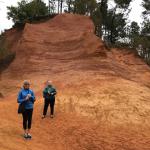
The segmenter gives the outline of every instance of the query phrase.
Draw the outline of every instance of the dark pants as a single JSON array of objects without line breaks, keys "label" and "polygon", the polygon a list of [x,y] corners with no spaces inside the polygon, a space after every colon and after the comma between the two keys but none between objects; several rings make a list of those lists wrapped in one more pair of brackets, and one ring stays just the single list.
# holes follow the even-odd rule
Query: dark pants
[{"label": "dark pants", "polygon": [[24,130],[29,129],[31,129],[32,121],[32,119],[33,109],[26,109],[24,113],[22,113],[23,119],[23,126]]},{"label": "dark pants", "polygon": [[54,112],[55,98],[50,98],[52,99],[45,99],[44,102],[44,106],[43,115],[45,116],[47,113],[48,106],[50,105],[50,108],[51,112],[50,110],[52,116],[54,113]]}]

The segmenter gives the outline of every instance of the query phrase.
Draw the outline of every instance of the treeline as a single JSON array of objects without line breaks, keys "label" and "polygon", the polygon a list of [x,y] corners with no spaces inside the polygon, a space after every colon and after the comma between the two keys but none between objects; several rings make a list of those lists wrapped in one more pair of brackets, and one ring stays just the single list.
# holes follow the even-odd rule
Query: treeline
[{"label": "treeline", "polygon": [[150,48],[150,18],[147,17],[150,15],[150,5],[149,0],[143,0],[142,3],[144,10],[142,14],[143,20],[142,26],[140,28],[137,22],[128,23],[128,17],[131,10],[130,6],[131,0],[114,0],[112,3],[112,0],[48,0],[49,4],[48,6],[41,0],[34,0],[30,1],[22,0],[19,2],[17,7],[12,6],[8,8],[8,18],[13,20],[14,24],[20,23],[18,24],[23,24],[27,22],[31,22],[41,17],[46,16],[50,16],[55,14],[64,13],[62,12],[70,13],[86,15],[91,17],[95,25],[95,31],[96,35],[103,39],[108,45],[113,46],[124,46],[136,49],[138,47],[144,51],[146,50],[149,54]]},{"label": "treeline", "polygon": [[55,0],[49,0],[49,12],[53,12],[62,13],[63,8],[65,12],[86,15],[91,17],[95,25],[95,31],[96,35],[103,39],[109,47],[110,46],[121,47],[125,47],[135,49],[137,49],[138,54],[143,58],[150,64],[150,10],[150,4],[149,0],[143,0],[142,3],[144,10],[142,13],[143,21],[142,26],[140,27],[137,22],[133,21],[134,22],[128,23],[129,12],[130,13],[131,11],[130,4],[133,0],[114,0],[112,3],[112,0],[59,0],[53,1]]}]

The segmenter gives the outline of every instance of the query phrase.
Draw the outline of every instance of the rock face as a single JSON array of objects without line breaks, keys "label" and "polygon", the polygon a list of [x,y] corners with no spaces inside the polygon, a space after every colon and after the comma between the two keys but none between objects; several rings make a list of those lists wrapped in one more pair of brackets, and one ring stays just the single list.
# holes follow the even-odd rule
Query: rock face
[{"label": "rock face", "polygon": [[[16,93],[21,85],[23,79],[31,79],[32,87],[36,93],[38,99],[35,112],[35,128],[33,128],[33,132],[35,139],[30,147],[33,150],[43,149],[70,150],[82,149],[101,150],[103,149],[110,150],[132,149],[137,150],[148,150],[150,146],[149,140],[150,140],[149,132],[150,124],[150,68],[135,54],[128,50],[113,49],[109,51],[106,49],[104,44],[99,38],[94,35],[94,26],[92,22],[88,17],[84,16],[69,14],[62,14],[46,22],[37,24],[27,24],[22,32],[12,31],[7,33],[9,43],[12,51],[16,51],[16,58],[13,62],[1,75],[0,88],[5,95],[10,95],[6,100],[11,99],[8,104],[7,101],[0,103],[0,111],[4,112],[8,115],[9,121],[3,114],[1,117],[7,124],[11,124],[12,119],[15,123],[7,130],[11,130],[17,126],[15,113]],[[56,120],[53,122],[46,121],[41,123],[39,113],[42,109],[42,95],[43,83],[48,79],[52,80],[57,88],[58,92],[56,104]],[[20,145],[14,145],[15,149],[18,150],[23,146],[23,142],[19,142],[16,135],[13,143],[20,143]],[[39,135],[49,138],[43,138],[41,144],[35,145],[41,141]],[[2,130],[2,137],[6,136],[9,134]],[[10,110],[1,110],[8,105],[11,109]],[[14,133],[19,134],[19,126]],[[0,144],[4,142],[4,138],[0,138]],[[6,149],[12,149],[9,144]],[[0,124],[1,129],[6,125]],[[6,145],[2,144],[4,150]],[[13,144],[11,140],[7,142]],[[12,114],[8,113],[11,110]],[[53,133],[49,128],[52,129]]]},{"label": "rock face", "polygon": [[55,59],[59,63],[64,61],[82,58],[95,53],[99,50],[104,53],[103,51],[104,47],[103,43],[94,35],[94,26],[89,18],[77,15],[72,15],[65,14],[57,16],[53,19],[47,22],[39,24],[26,24],[26,25],[18,43],[15,48],[17,52],[16,59],[10,68],[13,69],[10,71],[18,72],[22,68],[23,73],[27,72],[29,73],[33,71],[41,72],[50,70],[54,66],[49,64],[54,63]]}]

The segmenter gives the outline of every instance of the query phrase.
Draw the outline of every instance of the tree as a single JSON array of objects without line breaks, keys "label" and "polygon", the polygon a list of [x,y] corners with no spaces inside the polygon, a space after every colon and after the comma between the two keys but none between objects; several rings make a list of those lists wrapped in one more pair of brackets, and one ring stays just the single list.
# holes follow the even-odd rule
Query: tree
[{"label": "tree", "polygon": [[131,24],[131,34],[133,35],[137,35],[135,36],[139,35],[139,32],[140,28],[137,22],[133,21]]},{"label": "tree", "polygon": [[150,15],[150,1],[148,0],[143,0],[142,6],[143,6],[145,10],[143,12],[143,16],[146,17],[148,15]]},{"label": "tree", "polygon": [[[108,10],[106,11],[105,9],[105,13],[108,13],[105,16],[106,20],[102,22],[104,27],[105,27],[106,32],[109,40],[112,44],[115,44],[116,41],[122,39],[120,38],[124,38],[126,36],[125,29],[127,17],[126,19],[127,14],[130,12],[130,9],[128,9],[130,4],[131,0],[114,0],[116,4],[113,9]],[[109,2],[110,1],[108,1],[107,6]]]},{"label": "tree", "polygon": [[93,14],[96,7],[96,3],[97,5],[96,0],[75,0],[73,4],[74,6],[74,13],[80,14],[83,15],[87,15],[92,16],[92,14]]},{"label": "tree", "polygon": [[95,32],[97,36],[101,37],[102,33],[102,17],[100,9],[100,5],[98,3],[97,6],[95,10],[92,15],[92,19],[95,25]]},{"label": "tree", "polygon": [[22,0],[21,2],[18,2],[18,6],[16,7],[13,6],[7,7],[8,11],[7,16],[8,14],[8,19],[9,19],[13,18],[12,19],[15,24],[19,23],[23,24],[27,22],[32,21],[37,17],[42,16],[44,16],[48,14],[48,8],[45,3],[40,0],[34,0],[28,3],[26,0]]},{"label": "tree", "polygon": [[60,0],[58,0],[58,9],[57,7],[58,11],[58,15],[60,11]]},{"label": "tree", "polygon": [[131,42],[131,46],[135,48],[139,45],[138,44],[140,33],[140,28],[137,22],[133,21],[130,26],[130,32],[129,37]]},{"label": "tree", "polygon": [[147,21],[144,21],[142,25],[142,29],[141,34],[147,36],[145,35],[150,35],[150,21],[146,20]]},{"label": "tree", "polygon": [[116,40],[119,40],[119,38],[123,38],[126,36],[125,29],[126,24],[127,16],[130,11],[129,7],[130,3],[133,0],[114,0],[116,5],[112,8],[110,9],[109,10],[108,5],[112,5],[110,4],[110,0],[99,0],[98,2],[92,18],[95,24],[96,28],[96,34],[101,37],[101,36],[105,36],[108,41],[109,38],[109,42],[114,43],[115,43]]},{"label": "tree", "polygon": [[87,0],[86,9],[86,11],[87,15],[92,16],[97,6],[97,4],[96,0]]},{"label": "tree", "polygon": [[107,15],[108,11],[108,0],[101,0],[101,3],[98,4],[100,4],[100,8],[98,9],[100,9],[101,17],[101,21],[103,25],[106,23],[106,19],[105,19]]},{"label": "tree", "polygon": [[143,6],[145,10],[142,12],[144,20],[142,26],[142,33],[141,31],[142,35],[146,35],[144,36],[149,35],[150,35],[150,16],[149,18],[150,12],[150,4],[149,0],[143,0],[142,6]]},{"label": "tree", "polygon": [[64,0],[60,0],[60,13],[62,13]]},{"label": "tree", "polygon": [[66,3],[68,7],[68,12],[69,14],[72,10],[72,8],[73,0],[66,0]]},{"label": "tree", "polygon": [[49,14],[54,14],[55,10],[55,0],[49,0],[48,8]]},{"label": "tree", "polygon": [[131,1],[133,0],[114,0],[114,1],[117,5],[118,8],[123,9],[128,9],[129,6]]},{"label": "tree", "polygon": [[106,23],[105,25],[106,27],[108,38],[109,41],[113,44],[115,44],[116,41],[122,38],[124,38],[125,34],[125,28],[126,22],[124,18],[123,19],[123,14],[121,13],[115,14],[113,10],[112,10],[108,12]]},{"label": "tree", "polygon": [[86,13],[86,0],[75,0],[74,3],[74,13],[81,14],[81,15],[85,15]]},{"label": "tree", "polygon": [[143,40],[142,39],[143,43],[142,44],[145,49],[146,49],[146,48],[150,50],[150,21],[145,21],[147,22],[143,22],[142,31],[141,32],[141,36]]}]

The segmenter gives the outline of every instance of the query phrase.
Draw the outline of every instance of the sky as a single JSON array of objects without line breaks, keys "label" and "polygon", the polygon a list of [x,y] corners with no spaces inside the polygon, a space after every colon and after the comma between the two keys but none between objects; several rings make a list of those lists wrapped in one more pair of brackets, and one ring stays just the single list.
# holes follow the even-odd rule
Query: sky
[{"label": "sky", "polygon": [[[5,30],[3,29],[8,29],[12,27],[13,23],[12,20],[8,20],[7,17],[7,6],[12,6],[10,5],[16,6],[18,1],[22,1],[20,0],[0,0],[0,32],[3,31]],[[143,9],[141,5],[142,4],[142,0],[132,0],[130,8],[131,6],[132,10],[129,16],[128,22],[133,21],[139,22],[137,23],[140,25],[142,21],[142,13]],[[47,3],[49,1],[47,0],[42,0]],[[113,2],[112,3],[113,5]]]}]

